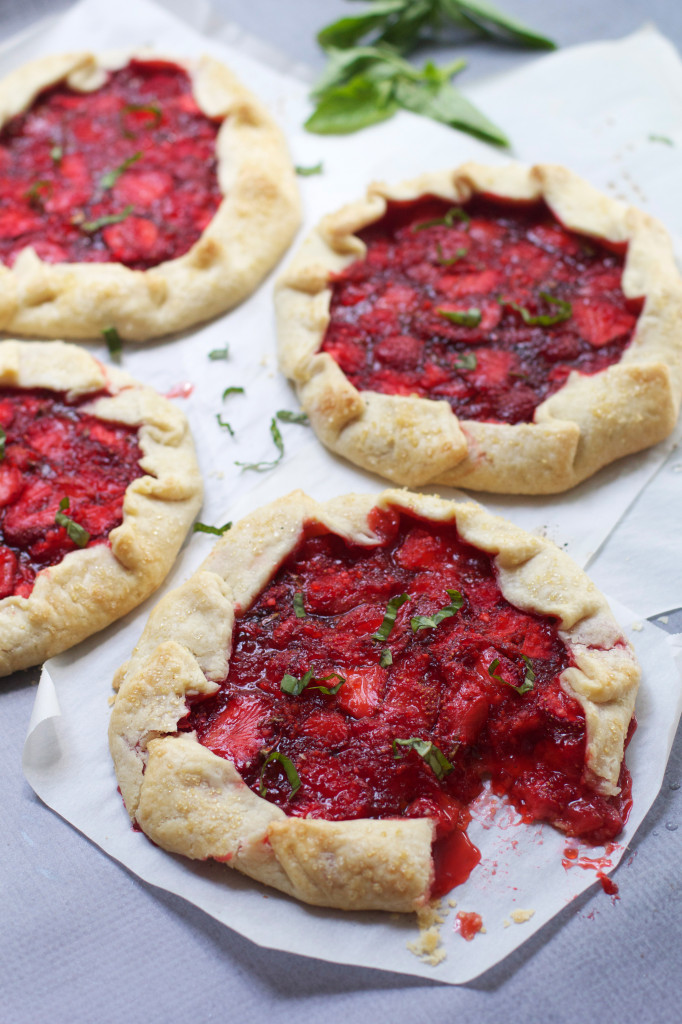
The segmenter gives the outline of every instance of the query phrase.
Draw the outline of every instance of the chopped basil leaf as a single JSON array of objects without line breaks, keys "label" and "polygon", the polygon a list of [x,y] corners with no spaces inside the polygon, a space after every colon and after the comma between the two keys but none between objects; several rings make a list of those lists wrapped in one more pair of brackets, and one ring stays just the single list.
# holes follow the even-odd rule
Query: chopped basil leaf
[{"label": "chopped basil leaf", "polygon": [[664,135],[658,134],[649,134],[648,139],[653,142],[659,142],[667,145],[673,147],[675,142],[669,137]]},{"label": "chopped basil leaf", "polygon": [[267,794],[267,787],[264,780],[265,771],[268,765],[273,761],[278,761],[284,769],[291,789],[289,796],[289,800],[293,799],[301,784],[300,778],[292,761],[285,755],[277,751],[272,751],[267,756],[261,768],[259,792],[261,797],[265,798]]},{"label": "chopped basil leaf", "polygon": [[276,420],[273,416],[270,426],[270,432],[274,443],[279,453],[275,460],[256,463],[244,463],[236,460],[235,464],[246,470],[265,471],[273,468],[282,460],[284,453],[284,446],[280,431],[277,426]]},{"label": "chopped basil leaf", "polygon": [[325,695],[335,695],[346,682],[345,678],[337,673],[331,673],[320,678],[326,680],[336,678],[338,681],[333,687],[319,686],[310,687],[310,689],[314,689],[318,690]]},{"label": "chopped basil leaf", "polygon": [[222,418],[222,413],[216,414],[216,419],[219,425],[224,428],[227,429],[231,437],[234,437],[235,435],[234,431],[230,423]]},{"label": "chopped basil leaf", "polygon": [[499,659],[495,658],[491,663],[488,669],[488,673],[493,680],[497,682],[510,687],[516,691],[520,696],[532,690],[535,680],[535,674],[533,670],[529,659],[525,655],[521,655],[526,665],[526,671],[523,683],[517,686],[504,679],[497,671],[500,664]]},{"label": "chopped basil leaf", "polygon": [[106,342],[109,353],[114,362],[120,362],[123,348],[122,341],[115,327],[105,327],[101,332]]},{"label": "chopped basil leaf", "polygon": [[457,222],[461,222],[468,226],[471,219],[468,213],[460,207],[451,207],[443,217],[431,219],[412,226],[412,231],[415,232],[427,229],[436,226],[441,226],[452,227]]},{"label": "chopped basil leaf", "polygon": [[386,668],[393,664],[393,659],[391,651],[387,648],[381,652],[380,663],[379,661],[380,667]]},{"label": "chopped basil leaf", "polygon": [[510,307],[520,314],[524,322],[530,326],[551,326],[568,320],[572,315],[572,303],[553,296],[549,292],[541,291],[538,296],[548,303],[557,307],[557,312],[553,314],[531,314],[529,310],[510,300],[499,299],[500,303]]},{"label": "chopped basil leaf", "polygon": [[287,410],[279,410],[276,414],[278,420],[287,423],[293,423],[303,425],[307,425],[309,422],[309,418],[307,414],[303,412],[298,413]]},{"label": "chopped basil leaf", "polygon": [[226,388],[223,392],[222,396],[223,400],[232,394],[244,394],[246,390],[242,387],[238,386],[231,386]]},{"label": "chopped basil leaf", "polygon": [[65,529],[70,539],[79,547],[85,547],[88,543],[90,539],[90,534],[87,530],[64,513],[64,510],[68,509],[70,505],[70,500],[67,496],[60,500],[59,509],[55,515],[55,523]]},{"label": "chopped basil leaf", "polygon": [[426,628],[435,628],[445,619],[454,616],[461,607],[463,603],[463,596],[456,590],[447,589],[447,593],[451,600],[450,604],[436,612],[434,616],[416,616],[411,619],[411,627],[414,632]]},{"label": "chopped basil leaf", "polygon": [[280,684],[280,689],[284,692],[294,696],[299,696],[306,688],[313,678],[314,673],[311,668],[300,679],[290,674],[285,673]]},{"label": "chopped basil leaf", "polygon": [[31,205],[42,209],[45,198],[51,196],[53,190],[51,182],[43,179],[39,179],[33,183],[29,189],[24,194]]},{"label": "chopped basil leaf", "polygon": [[442,309],[437,309],[437,313],[449,321],[457,325],[469,327],[476,327],[480,324],[481,318],[481,310],[477,308],[470,308],[469,310],[463,311],[454,311]]},{"label": "chopped basil leaf", "polygon": [[305,177],[321,174],[323,173],[323,163],[319,162],[318,164],[311,166],[296,166],[295,171],[297,175]]},{"label": "chopped basil leaf", "polygon": [[453,769],[453,766],[438,747],[430,741],[424,740],[418,737],[412,737],[408,739],[394,739],[392,743],[393,755],[396,760],[401,760],[402,756],[398,750],[398,746],[412,749],[419,755],[432,770],[436,776],[440,780]]},{"label": "chopped basil leaf", "polygon": [[208,359],[213,360],[228,359],[229,355],[229,350],[228,346],[223,347],[225,348],[211,350],[208,354]]},{"label": "chopped basil leaf", "polygon": [[133,205],[126,205],[120,213],[116,214],[107,215],[93,221],[84,222],[80,226],[81,230],[87,233],[92,233],[98,231],[103,227],[121,222],[125,220],[133,212]]},{"label": "chopped basil leaf", "polygon": [[442,266],[451,266],[466,256],[468,252],[467,248],[461,247],[458,248],[453,256],[449,258],[445,258],[442,247],[438,242],[436,248],[437,248],[438,256],[437,263]]},{"label": "chopped basil leaf", "polygon": [[55,163],[59,163],[63,156],[63,147],[60,145],[56,145],[51,148],[50,153],[51,160]]},{"label": "chopped basil leaf", "polygon": [[307,617],[303,602],[303,595],[300,591],[293,594],[293,606],[295,614],[297,618],[303,618]]},{"label": "chopped basil leaf", "polygon": [[456,369],[472,370],[477,368],[477,356],[473,353],[465,353],[453,364]]},{"label": "chopped basil leaf", "polygon": [[4,459],[5,455],[6,443],[6,433],[4,429],[0,426],[0,462]]},{"label": "chopped basil leaf", "polygon": [[103,175],[100,179],[100,187],[104,190],[111,189],[121,175],[133,164],[142,158],[143,154],[142,151],[138,151],[115,168]]},{"label": "chopped basil leaf", "polygon": [[148,125],[142,126],[146,129],[154,129],[161,123],[162,117],[162,112],[159,106],[155,104],[143,105],[145,104],[126,104],[121,110],[119,115],[120,121],[124,136],[128,138],[134,138],[137,133],[130,130],[126,124],[126,118],[128,114],[135,113],[147,113],[152,115],[152,119]]},{"label": "chopped basil leaf", "polygon": [[397,612],[402,605],[410,599],[408,594],[403,594],[393,597],[388,601],[385,614],[381,625],[377,631],[371,637],[372,640],[382,642],[386,640],[391,632],[395,623]]},{"label": "chopped basil leaf", "polygon": [[228,522],[220,527],[216,527],[205,524],[201,522],[195,522],[193,526],[193,532],[197,533],[199,532],[219,536],[221,536],[231,528],[233,522]]}]

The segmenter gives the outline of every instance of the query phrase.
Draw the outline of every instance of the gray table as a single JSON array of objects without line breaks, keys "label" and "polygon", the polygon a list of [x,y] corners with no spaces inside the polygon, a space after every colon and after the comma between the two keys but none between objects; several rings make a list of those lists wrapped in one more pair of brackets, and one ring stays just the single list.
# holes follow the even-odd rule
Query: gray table
[{"label": "gray table", "polygon": [[[621,899],[614,904],[601,890],[592,889],[503,963],[470,985],[454,988],[375,971],[343,967],[258,948],[178,898],[138,881],[40,803],[23,779],[19,765],[38,675],[34,670],[0,682],[0,784],[3,825],[1,836],[0,1021],[10,1024],[78,1024],[159,1021],[169,1024],[218,1020],[295,1022],[342,1021],[354,1015],[392,1024],[416,1024],[463,1019],[485,1022],[665,1022],[679,1020],[681,990],[680,945],[682,806],[682,737],[678,736],[662,790],[617,875]],[[650,19],[682,49],[682,5],[668,0],[606,0],[598,4],[561,0],[550,5],[537,0],[504,0],[504,7],[566,45],[594,39],[618,38]],[[324,63],[314,41],[315,29],[354,8],[340,0],[214,0],[215,9],[247,30],[318,70]],[[68,0],[0,0],[0,37],[6,37],[69,6]],[[534,56],[528,51],[471,42],[461,48],[470,59],[469,79],[516,66]]]}]

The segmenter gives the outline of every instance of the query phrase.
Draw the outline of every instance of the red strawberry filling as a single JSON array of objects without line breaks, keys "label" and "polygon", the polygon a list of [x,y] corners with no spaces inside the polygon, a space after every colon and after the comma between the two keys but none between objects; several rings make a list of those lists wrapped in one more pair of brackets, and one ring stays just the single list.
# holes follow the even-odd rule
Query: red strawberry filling
[{"label": "red strawberry filling", "polygon": [[[518,610],[502,597],[490,556],[460,540],[455,526],[434,524],[398,511],[374,511],[370,523],[381,539],[375,547],[358,546],[312,526],[250,608],[237,616],[228,677],[213,697],[189,699],[190,711],[180,724],[181,731],[196,730],[200,741],[219,755],[234,761],[247,784],[292,815],[333,819],[431,816],[437,825],[437,863],[447,890],[476,859],[464,834],[470,818],[468,807],[489,776],[496,793],[505,793],[527,821],[549,821],[570,835],[597,842],[612,838],[621,831],[630,809],[630,779],[623,765],[620,796],[600,796],[585,780],[585,721],[581,706],[560,687],[559,675],[572,661],[554,620]],[[385,614],[393,607],[394,625],[385,627]]]},{"label": "red strawberry filling", "polygon": [[[0,463],[0,599],[12,595],[29,597],[37,573],[42,569],[60,562],[66,554],[85,546],[108,543],[109,532],[122,522],[124,493],[129,483],[144,473],[139,464],[142,454],[138,445],[136,428],[97,419],[78,408],[93,396],[70,402],[63,394],[42,390],[16,390],[3,387],[0,391],[0,425],[4,454]],[[56,519],[59,512],[85,531],[85,535]],[[68,507],[59,509],[64,498],[69,498]]]},{"label": "red strawberry filling", "polygon": [[564,384],[572,370],[591,375],[618,361],[632,338],[643,300],[627,300],[620,287],[625,251],[564,229],[544,203],[515,203],[476,198],[461,207],[430,196],[415,201],[389,203],[384,217],[359,233],[367,246],[367,254],[333,278],[330,322],[322,345],[358,389],[446,400],[461,419],[511,423],[532,421],[536,407]]},{"label": "red strawberry filling", "polygon": [[182,255],[198,240],[223,198],[217,182],[215,142],[221,120],[205,117],[193,99],[190,79],[184,70],[169,62],[132,60],[126,67],[108,74],[106,83],[94,92],[78,92],[63,84],[45,90],[27,111],[11,119],[0,132],[0,261],[11,266],[21,250],[31,245],[46,262],[119,262],[140,271]]}]

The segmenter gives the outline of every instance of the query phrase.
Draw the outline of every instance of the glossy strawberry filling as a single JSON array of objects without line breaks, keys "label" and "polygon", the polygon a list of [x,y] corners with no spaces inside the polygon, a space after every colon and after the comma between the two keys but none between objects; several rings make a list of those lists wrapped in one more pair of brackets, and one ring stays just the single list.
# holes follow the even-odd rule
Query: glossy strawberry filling
[{"label": "glossy strawberry filling", "polygon": [[79,92],[61,84],[42,92],[28,111],[12,118],[0,133],[0,261],[11,266],[21,250],[31,245],[46,262],[119,262],[141,271],[183,254],[196,242],[214,214],[222,197],[217,181],[215,143],[220,121],[204,116],[193,98],[190,79],[184,70],[169,62],[132,60],[126,67],[108,74],[106,83],[95,92]]},{"label": "glossy strawberry filling", "polygon": [[[38,571],[61,561],[65,555],[81,547],[107,543],[110,531],[122,522],[124,493],[130,482],[144,473],[138,462],[142,457],[135,428],[99,419],[81,411],[79,406],[92,399],[92,395],[75,402],[56,392],[2,388],[0,392],[0,438],[5,449],[0,464],[0,599],[12,595],[29,597]],[[55,521],[64,498],[69,498],[69,505],[60,512],[88,533],[88,537],[74,530],[77,541],[71,538],[67,525]]]},{"label": "glossy strawberry filling", "polygon": [[[200,741],[217,754],[233,761],[248,785],[291,815],[337,819],[429,816],[435,819],[439,843],[463,834],[471,817],[468,808],[489,776],[495,792],[507,794],[526,820],[548,821],[572,835],[595,841],[618,835],[630,807],[628,773],[623,767],[621,796],[604,798],[585,782],[585,722],[581,706],[560,687],[559,675],[572,661],[554,620],[520,611],[502,597],[490,556],[462,541],[453,525],[437,525],[392,510],[372,513],[372,526],[382,540],[370,547],[351,544],[310,524],[297,548],[251,606],[237,617],[229,673],[216,696],[192,700],[180,730],[196,730]],[[472,856],[460,843],[454,858],[437,849],[440,873],[457,882],[457,863]],[[301,684],[309,672],[308,685],[298,694],[283,691],[283,685]],[[393,600],[395,625],[380,630]],[[408,595],[399,608],[393,599]]]},{"label": "glossy strawberry filling", "polygon": [[461,419],[511,423],[532,421],[536,407],[563,385],[572,370],[591,375],[618,361],[631,339],[643,301],[626,300],[621,288],[625,247],[608,245],[564,229],[544,203],[508,203],[477,198],[460,207],[430,196],[414,202],[390,203],[384,217],[359,233],[367,247],[367,254],[333,278],[330,322],[322,345],[358,389],[446,400]]}]

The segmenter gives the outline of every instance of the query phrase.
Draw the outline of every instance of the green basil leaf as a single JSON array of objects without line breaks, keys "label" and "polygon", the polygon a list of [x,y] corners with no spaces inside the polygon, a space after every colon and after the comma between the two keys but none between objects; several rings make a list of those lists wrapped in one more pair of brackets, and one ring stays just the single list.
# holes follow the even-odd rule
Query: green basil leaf
[{"label": "green basil leaf", "polygon": [[238,461],[234,464],[246,470],[254,470],[260,472],[274,468],[281,460],[284,454],[284,446],[280,431],[277,426],[276,420],[273,416],[270,426],[270,431],[272,439],[279,453],[276,459],[257,463],[244,463]]},{"label": "green basil leaf", "polygon": [[670,137],[664,135],[658,134],[649,134],[648,138],[649,141],[662,143],[671,147],[674,147],[675,143]]},{"label": "green basil leaf", "polygon": [[267,787],[264,780],[265,771],[268,765],[274,761],[278,761],[284,769],[291,789],[288,800],[292,800],[301,785],[301,781],[293,762],[285,755],[277,751],[272,751],[267,756],[261,768],[259,791],[261,797],[265,798],[267,794]]},{"label": "green basil leaf", "polygon": [[309,422],[308,414],[301,412],[297,413],[289,410],[279,410],[276,414],[278,420],[282,422],[303,425],[307,425]]},{"label": "green basil leaf", "polygon": [[491,29],[496,29],[511,40],[531,48],[548,49],[556,49],[556,44],[551,39],[540,34],[520,21],[506,14],[485,0],[442,0],[442,5],[447,14],[452,10],[464,17],[483,34],[494,36],[498,34]]},{"label": "green basil leaf", "polygon": [[453,364],[456,369],[472,370],[477,368],[477,356],[473,353],[463,353],[461,357]]},{"label": "green basil leaf", "polygon": [[216,413],[216,419],[219,425],[224,428],[228,431],[231,437],[235,437],[235,433],[230,423],[222,418],[222,413]]},{"label": "green basil leaf", "polygon": [[60,500],[59,509],[55,515],[55,522],[58,526],[63,527],[71,540],[79,547],[83,548],[88,544],[91,535],[86,529],[65,514],[65,510],[69,509],[70,500],[67,496]]},{"label": "green basil leaf", "polygon": [[6,450],[6,433],[4,429],[0,426],[0,462],[5,458]]},{"label": "green basil leaf", "polygon": [[390,118],[396,111],[397,105],[392,98],[392,87],[390,82],[376,83],[361,75],[357,75],[346,84],[328,90],[319,101],[316,109],[303,126],[309,131],[320,134],[347,134]]},{"label": "green basil leaf", "polygon": [[476,327],[480,324],[481,318],[481,310],[477,308],[471,308],[466,311],[455,311],[440,309],[440,308],[435,311],[449,321],[457,325],[469,327]]},{"label": "green basil leaf", "polygon": [[459,247],[451,258],[446,258],[441,245],[437,242],[436,249],[437,247],[438,256],[437,263],[442,266],[450,266],[456,263],[468,254],[468,250],[463,247]]},{"label": "green basil leaf", "polygon": [[373,0],[372,7],[361,14],[342,18],[323,28],[317,35],[318,42],[324,48],[332,46],[344,49],[354,46],[357,41],[368,34],[385,20],[387,16],[402,10],[405,5],[405,0]]},{"label": "green basil leaf", "polygon": [[414,750],[425,762],[431,769],[439,780],[452,771],[453,766],[437,746],[433,742],[416,737],[411,737],[407,739],[394,739],[392,743],[393,755],[396,760],[403,759],[397,747],[402,747]]},{"label": "green basil leaf", "polygon": [[496,672],[501,662],[496,658],[493,660],[488,668],[488,673],[493,680],[501,684],[508,686],[513,689],[520,695],[522,695],[534,689],[535,675],[529,659],[525,655],[521,655],[526,665],[526,671],[523,682],[519,687],[509,682]]},{"label": "green basil leaf", "polygon": [[223,347],[225,348],[211,350],[208,354],[208,358],[211,360],[215,360],[228,359],[229,355],[229,350],[228,346]]},{"label": "green basil leaf", "polygon": [[387,648],[382,650],[379,665],[385,668],[391,666],[393,662],[392,652]]},{"label": "green basil leaf", "polygon": [[112,326],[103,328],[101,332],[105,340],[110,356],[114,362],[119,363],[121,360],[123,347],[121,339],[116,328]]},{"label": "green basil leaf", "polygon": [[240,386],[231,386],[226,388],[223,392],[222,397],[224,401],[229,395],[234,394],[245,394],[245,389]]},{"label": "green basil leaf", "polygon": [[222,536],[226,532],[232,527],[232,522],[228,522],[219,527],[210,526],[201,522],[195,522],[193,526],[193,533],[204,533],[218,536]]},{"label": "green basil leaf", "polygon": [[500,146],[508,147],[511,143],[505,133],[480,111],[456,89],[445,81],[436,88],[426,82],[417,82],[400,79],[396,81],[394,96],[398,104],[414,113],[426,116]]},{"label": "green basil leaf", "polygon": [[299,696],[306,688],[313,678],[313,670],[309,669],[300,679],[288,673],[285,673],[280,684],[280,689],[284,692],[294,696]]},{"label": "green basil leaf", "polygon": [[53,162],[57,164],[61,162],[63,155],[63,147],[60,145],[54,145],[50,151],[50,156]]},{"label": "green basil leaf", "polygon": [[337,673],[331,673],[320,678],[324,680],[335,678],[339,681],[332,687],[328,687],[320,685],[316,686],[310,686],[309,689],[313,690],[318,690],[325,695],[335,695],[346,682],[345,678]]},{"label": "green basil leaf", "polygon": [[311,97],[320,99],[334,87],[341,86],[360,73],[369,72],[368,76],[374,81],[380,78],[401,73],[409,77],[419,77],[419,72],[408,62],[404,60],[392,50],[380,47],[364,46],[346,50],[331,48],[327,51],[328,62],[323,74],[317,81],[311,91]]},{"label": "green basil leaf", "polygon": [[557,312],[553,314],[531,314],[529,310],[510,300],[498,300],[503,305],[509,306],[521,315],[524,323],[530,326],[551,326],[568,320],[572,315],[572,304],[567,301],[554,297],[548,292],[540,291],[538,296],[548,303],[557,307]]},{"label": "green basil leaf", "polygon": [[[413,224],[411,230],[417,232],[433,227],[438,226],[453,227],[456,223],[461,222],[467,227],[471,220],[470,216],[465,210],[460,207],[451,207],[446,212],[444,216]],[[462,252],[466,255],[466,250],[457,250]]]},{"label": "green basil leaf", "polygon": [[295,173],[299,176],[305,177],[322,174],[323,172],[323,163],[319,162],[318,164],[310,166],[305,166],[297,165],[295,168]]},{"label": "green basil leaf", "polygon": [[100,186],[103,190],[107,190],[111,189],[121,175],[132,165],[142,158],[143,154],[141,150],[129,157],[114,169],[104,174],[100,179]]},{"label": "green basil leaf", "polygon": [[133,138],[139,133],[131,131],[127,126],[126,121],[126,115],[130,113],[148,113],[152,115],[152,119],[148,125],[140,126],[145,130],[152,130],[160,125],[162,118],[162,112],[160,107],[156,104],[127,104],[120,110],[119,117],[121,126],[124,136],[128,138]]},{"label": "green basil leaf", "polygon": [[426,27],[433,19],[434,7],[432,0],[410,0],[404,6],[404,10],[395,18],[389,20],[385,28],[379,35],[377,41],[394,47],[402,53],[408,53],[415,49],[419,42],[422,29]]},{"label": "green basil leaf", "polygon": [[121,222],[125,220],[133,212],[133,205],[126,205],[120,213],[107,215],[93,221],[85,222],[80,225],[80,229],[87,233],[93,233],[99,230],[103,227]]},{"label": "green basil leaf", "polygon": [[386,641],[395,624],[396,616],[399,609],[406,601],[410,600],[409,594],[403,594],[391,598],[388,602],[382,623],[378,630],[371,636],[371,639],[380,642]]},{"label": "green basil leaf", "polygon": [[432,616],[416,616],[411,619],[411,627],[414,632],[426,628],[435,628],[445,619],[454,616],[459,610],[463,603],[463,597],[457,590],[451,589],[447,589],[447,593],[450,598],[450,604],[437,612]]},{"label": "green basil leaf", "polygon": [[307,617],[303,602],[303,594],[300,592],[295,592],[293,596],[293,606],[295,614],[297,618],[303,618]]},{"label": "green basil leaf", "polygon": [[31,205],[40,209],[44,209],[44,200],[52,195],[53,189],[52,183],[43,179],[39,179],[34,182],[24,194]]}]

